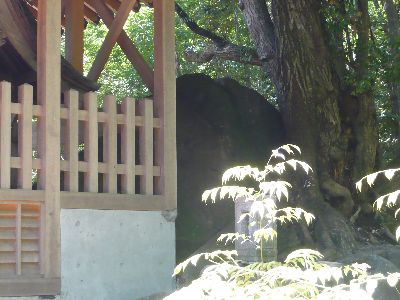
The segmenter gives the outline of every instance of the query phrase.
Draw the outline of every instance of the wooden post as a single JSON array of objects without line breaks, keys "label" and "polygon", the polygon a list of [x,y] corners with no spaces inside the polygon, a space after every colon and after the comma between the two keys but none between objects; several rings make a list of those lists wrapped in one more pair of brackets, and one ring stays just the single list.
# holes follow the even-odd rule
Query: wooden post
[{"label": "wooden post", "polygon": [[39,188],[45,189],[45,215],[43,216],[45,220],[44,243],[45,258],[44,265],[44,276],[47,278],[56,278],[60,277],[60,115],[61,73],[61,40],[60,36],[61,24],[61,0],[38,0],[38,9],[37,46],[37,67],[38,101],[42,108],[43,113],[39,120],[39,143],[40,147],[39,151],[42,161],[42,166],[41,173],[39,177]]},{"label": "wooden post", "polygon": [[105,175],[105,182],[104,186],[106,192],[111,193],[117,193],[117,169],[116,171],[117,163],[117,128],[116,105],[116,100],[114,96],[106,96],[104,100],[104,110],[107,115],[106,122],[104,128],[104,137],[103,141],[104,156],[104,160],[107,164],[107,172]]},{"label": "wooden post", "polygon": [[88,171],[85,173],[84,186],[85,184],[84,191],[89,192],[98,193],[98,125],[97,102],[97,98],[94,92],[86,93],[84,98],[85,108],[88,112],[88,119],[85,125],[84,136],[84,158],[88,165]]},{"label": "wooden post", "polygon": [[0,151],[0,188],[6,189],[10,188],[11,162],[11,83],[2,81],[4,82],[0,82]]},{"label": "wooden post", "polygon": [[73,192],[78,192],[79,182],[78,173],[78,156],[79,134],[79,122],[78,118],[79,94],[76,90],[70,90],[65,93],[65,103],[68,108],[68,120],[67,131],[65,135],[66,139],[65,148],[66,156],[68,160],[69,165],[69,169],[68,174],[66,177],[66,186],[68,187],[68,191]]},{"label": "wooden post", "polygon": [[75,69],[81,73],[83,73],[83,69],[84,33],[84,0],[69,0],[65,2],[65,13],[66,17],[65,32],[65,56],[68,62],[70,62]]},{"label": "wooden post", "polygon": [[161,190],[165,196],[168,209],[175,209],[177,205],[177,187],[176,152],[176,96],[175,53],[175,25],[174,0],[153,0],[154,10],[154,73],[154,93],[155,109],[156,115],[162,119],[162,124],[159,144],[161,147],[158,152],[160,157],[156,157],[156,161],[159,162],[162,168],[161,175]]},{"label": "wooden post", "polygon": [[144,123],[142,127],[140,127],[139,141],[140,149],[140,162],[144,170],[144,174],[141,178],[140,187],[141,191],[140,192],[147,195],[153,195],[154,190],[153,183],[153,163],[154,159],[153,152],[153,121],[154,117],[153,108],[153,101],[149,99],[139,100],[139,111],[143,117]]},{"label": "wooden post", "polygon": [[135,194],[135,116],[135,99],[125,98],[122,105],[122,111],[124,115],[124,123],[121,135],[121,140],[122,158],[126,168],[125,170],[125,174],[122,181],[122,192],[128,194]]},{"label": "wooden post", "polygon": [[19,129],[19,154],[22,163],[19,176],[19,187],[23,189],[32,189],[32,122],[33,93],[33,86],[25,84],[19,87],[18,92],[19,101],[22,106],[22,115],[20,120]]}]

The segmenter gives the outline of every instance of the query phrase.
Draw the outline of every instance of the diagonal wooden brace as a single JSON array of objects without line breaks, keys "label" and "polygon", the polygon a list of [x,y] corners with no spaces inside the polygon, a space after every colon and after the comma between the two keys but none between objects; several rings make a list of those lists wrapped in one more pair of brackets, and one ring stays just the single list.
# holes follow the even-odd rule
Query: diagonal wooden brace
[{"label": "diagonal wooden brace", "polygon": [[[111,25],[103,43],[88,74],[88,78],[96,82],[105,66],[105,65],[118,38],[129,15],[129,14],[136,2],[136,0],[124,0],[120,6]],[[100,0],[95,0],[96,5],[102,1]]]},{"label": "diagonal wooden brace", "polygon": [[[133,43],[124,30],[122,30],[117,38],[117,42],[131,63],[134,68],[135,68],[147,87],[148,87],[152,93],[154,90],[154,72],[149,66]],[[96,8],[98,14],[104,22],[110,30],[114,20],[113,13],[102,0],[88,0],[87,2],[92,6]]]}]

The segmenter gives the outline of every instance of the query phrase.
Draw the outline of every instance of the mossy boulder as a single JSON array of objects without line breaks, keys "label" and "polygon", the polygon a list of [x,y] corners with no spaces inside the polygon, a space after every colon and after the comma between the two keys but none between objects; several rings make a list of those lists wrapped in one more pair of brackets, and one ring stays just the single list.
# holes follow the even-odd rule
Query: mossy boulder
[{"label": "mossy boulder", "polygon": [[233,201],[222,201],[218,203],[205,205],[201,200],[201,196],[204,190],[220,185],[223,171],[232,166],[248,164],[263,166],[272,149],[284,143],[285,137],[282,120],[278,110],[258,93],[229,78],[215,80],[203,74],[192,74],[182,76],[177,79],[177,136],[178,170],[178,216],[176,221],[177,241],[177,257],[179,262],[206,242],[234,219]]}]

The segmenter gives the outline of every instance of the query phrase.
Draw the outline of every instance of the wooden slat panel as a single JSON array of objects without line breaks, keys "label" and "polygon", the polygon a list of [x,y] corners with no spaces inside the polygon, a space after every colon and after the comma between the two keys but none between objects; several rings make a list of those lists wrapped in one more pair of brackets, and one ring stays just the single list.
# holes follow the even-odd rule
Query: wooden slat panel
[{"label": "wooden slat panel", "polygon": [[137,195],[115,194],[111,194],[103,193],[99,194],[93,193],[79,193],[61,192],[61,198],[62,208],[69,209],[95,209],[118,210],[145,211],[161,211],[165,210],[165,200],[163,196],[157,195],[156,196],[150,195]]},{"label": "wooden slat panel", "polygon": [[15,252],[15,242],[13,241],[1,241],[0,244],[0,252]]},{"label": "wooden slat panel", "polygon": [[125,98],[123,101],[122,110],[124,114],[125,118],[125,124],[123,127],[121,137],[121,143],[123,164],[125,165],[125,174],[122,181],[122,192],[128,194],[135,194],[135,101],[130,98]]},{"label": "wooden slat panel", "polygon": [[61,282],[59,278],[15,278],[11,279],[0,279],[0,296],[24,296],[47,295],[55,295],[59,293],[61,286]]},{"label": "wooden slat panel", "polygon": [[68,119],[67,131],[65,135],[66,139],[65,144],[65,148],[66,156],[69,162],[69,169],[67,173],[66,180],[66,185],[69,191],[78,192],[79,183],[78,172],[78,156],[79,134],[78,110],[79,102],[79,92],[72,90],[70,90],[65,93],[65,103],[68,107],[69,114]]},{"label": "wooden slat panel", "polygon": [[36,262],[30,263],[32,262],[24,262],[22,265],[22,272],[24,276],[31,277],[37,276],[37,275],[40,271],[40,264]]},{"label": "wooden slat panel", "polygon": [[3,228],[14,228],[15,226],[15,220],[13,216],[9,216],[9,217],[0,215],[0,231]]},{"label": "wooden slat panel", "polygon": [[22,263],[39,263],[39,254],[38,252],[28,251],[30,252],[25,251],[21,253]]},{"label": "wooden slat panel", "polygon": [[[0,264],[14,264],[14,269],[15,267],[16,260],[15,256],[15,252],[1,252],[0,255]],[[15,273],[15,268],[14,271]]]},{"label": "wooden slat panel", "polygon": [[23,240],[21,244],[22,244],[21,249],[23,251],[34,251],[39,252],[40,248],[39,247],[39,243],[35,242],[37,241],[27,240]]},{"label": "wooden slat panel", "polygon": [[[11,199],[15,201],[27,201],[44,202],[44,191],[40,190],[26,190],[4,189],[0,189],[0,199]],[[4,204],[0,204],[0,217],[4,211]],[[0,202],[4,203],[3,201]]]},{"label": "wooden slat panel", "polygon": [[116,102],[115,97],[111,96],[106,96],[104,100],[104,109],[108,116],[108,119],[104,127],[104,139],[103,143],[104,147],[104,160],[107,164],[107,171],[105,175],[105,191],[109,193],[117,193],[117,174],[116,170],[117,162],[117,133],[116,110]]},{"label": "wooden slat panel", "polygon": [[40,237],[39,232],[37,230],[33,229],[21,229],[21,240],[35,240],[39,241]]},{"label": "wooden slat panel", "polygon": [[0,82],[0,188],[10,188],[11,162],[11,84],[8,82]]},{"label": "wooden slat panel", "polygon": [[33,87],[29,85],[25,84],[20,86],[18,90],[19,101],[22,107],[22,114],[20,118],[19,131],[19,155],[21,158],[21,168],[19,172],[19,186],[23,189],[32,189],[32,123]]},{"label": "wooden slat panel", "polygon": [[84,190],[88,192],[98,192],[98,133],[97,110],[97,99],[95,93],[87,93],[84,100],[85,104],[85,108],[88,112],[88,121],[85,125],[84,142],[85,147],[84,152],[85,161],[88,163],[88,170],[85,174],[85,186]]},{"label": "wooden slat panel", "polygon": [[144,126],[140,127],[139,139],[140,155],[140,160],[142,165],[144,166],[145,172],[144,176],[141,176],[141,181],[140,186],[142,194],[151,195],[153,194],[153,100],[145,99],[138,102],[139,106],[139,110],[140,114],[144,117]]},{"label": "wooden slat panel", "polygon": [[0,203],[0,218],[1,222],[0,233],[0,276],[14,276],[21,273],[19,268],[20,256],[18,256],[20,245],[18,242],[18,238],[20,237],[20,231],[18,228],[18,219],[21,215],[20,206],[15,203]]},{"label": "wooden slat panel", "polygon": [[22,253],[21,248],[22,248],[21,243],[22,238],[21,221],[22,217],[21,214],[21,204],[18,204],[17,206],[16,221],[16,271],[17,275],[21,275],[21,260],[22,262],[21,253]]}]

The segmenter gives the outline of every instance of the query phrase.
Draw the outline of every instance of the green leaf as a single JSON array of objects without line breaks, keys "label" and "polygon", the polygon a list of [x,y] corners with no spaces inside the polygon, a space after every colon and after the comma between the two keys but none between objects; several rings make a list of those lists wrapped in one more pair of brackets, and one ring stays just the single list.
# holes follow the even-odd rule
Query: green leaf
[{"label": "green leaf", "polygon": [[400,273],[392,273],[394,274],[389,274],[387,278],[388,285],[392,287],[396,287],[396,286],[399,281],[400,277]]},{"label": "green leaf", "polygon": [[366,180],[369,186],[371,187],[376,179],[378,174],[378,172],[374,173],[373,173],[366,176]]},{"label": "green leaf", "polygon": [[360,193],[362,189],[362,180],[361,180],[357,182],[356,183],[356,188]]},{"label": "green leaf", "polygon": [[262,240],[266,241],[275,239],[277,236],[277,231],[270,227],[268,228],[263,228],[255,231],[253,235],[255,241],[259,244],[261,241]]},{"label": "green leaf", "polygon": [[387,169],[389,170],[385,170],[384,173],[384,174],[388,180],[391,180],[395,174],[398,170],[399,169]]}]

